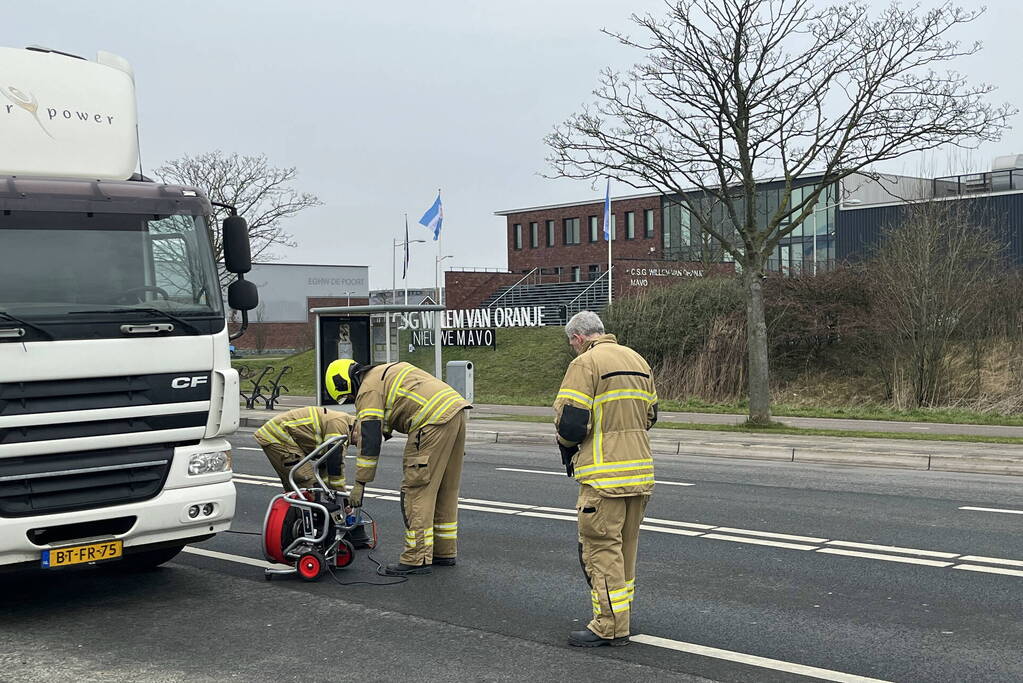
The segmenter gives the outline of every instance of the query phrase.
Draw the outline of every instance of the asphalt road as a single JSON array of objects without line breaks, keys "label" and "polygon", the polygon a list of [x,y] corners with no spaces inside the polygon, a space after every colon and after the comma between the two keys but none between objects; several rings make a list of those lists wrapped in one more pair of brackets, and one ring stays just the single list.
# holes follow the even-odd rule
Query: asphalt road
[{"label": "asphalt road", "polygon": [[[575,555],[574,484],[558,473],[556,453],[537,446],[471,444],[463,478],[459,565],[394,586],[338,585],[329,576],[312,585],[288,576],[266,583],[261,573],[258,537],[241,533],[221,534],[153,573],[125,576],[96,570],[5,578],[0,602],[0,680],[523,680],[634,680],[788,681],[792,680],[1023,681],[1023,513],[1023,493],[1014,477],[668,456],[658,458],[658,482],[641,542],[633,621],[634,642],[625,648],[580,650],[564,646],[565,635],[588,620],[589,598]],[[234,531],[258,532],[267,502],[277,490],[271,470],[248,433],[233,438],[240,508]],[[402,526],[396,501],[400,441],[389,442],[366,508],[379,520],[383,540],[374,557],[391,562],[400,550]],[[382,581],[365,551],[353,566],[336,574],[341,581]]]}]

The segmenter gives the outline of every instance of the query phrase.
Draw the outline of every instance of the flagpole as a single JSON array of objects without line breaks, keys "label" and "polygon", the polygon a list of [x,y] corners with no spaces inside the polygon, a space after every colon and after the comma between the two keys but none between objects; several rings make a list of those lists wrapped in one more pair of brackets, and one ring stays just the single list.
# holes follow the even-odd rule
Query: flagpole
[{"label": "flagpole", "polygon": [[608,277],[608,304],[611,304],[613,291],[612,284],[612,244],[614,237],[614,224],[612,220],[609,233],[608,246],[608,269],[607,273]]},{"label": "flagpole", "polygon": [[[442,359],[443,311],[438,311],[434,313],[435,317],[434,332],[434,353],[435,375],[438,379],[443,380]],[[443,304],[439,282],[439,274],[442,252],[442,238],[439,232],[437,236],[438,246],[438,252],[436,257],[435,272],[435,283],[437,287],[436,295],[438,300],[437,303],[442,306]],[[438,187],[438,201],[440,201],[441,189]],[[441,208],[441,219],[443,216],[443,211]]]},{"label": "flagpole", "polygon": [[407,270],[408,266],[408,255],[409,243],[408,230],[407,211],[404,215],[405,221],[405,242],[404,247],[405,251],[404,254],[405,264],[403,268],[404,299],[404,303],[407,307],[408,303]]}]

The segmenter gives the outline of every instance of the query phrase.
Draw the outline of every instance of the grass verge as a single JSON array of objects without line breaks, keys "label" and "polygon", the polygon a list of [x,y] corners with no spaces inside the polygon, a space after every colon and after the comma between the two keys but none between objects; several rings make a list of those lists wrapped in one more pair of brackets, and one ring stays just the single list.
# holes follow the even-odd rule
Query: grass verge
[{"label": "grass verge", "polygon": [[[747,433],[756,434],[782,434],[800,436],[818,436],[848,438],[895,439],[900,440],[956,442],[1023,445],[1023,438],[1009,437],[997,437],[951,434],[928,434],[850,430],[810,429],[776,425],[762,427],[743,424],[733,425],[668,422],[659,422],[655,428],[662,429]],[[480,420],[541,423],[552,424],[552,418],[539,416],[508,415],[510,416],[481,416]]]}]

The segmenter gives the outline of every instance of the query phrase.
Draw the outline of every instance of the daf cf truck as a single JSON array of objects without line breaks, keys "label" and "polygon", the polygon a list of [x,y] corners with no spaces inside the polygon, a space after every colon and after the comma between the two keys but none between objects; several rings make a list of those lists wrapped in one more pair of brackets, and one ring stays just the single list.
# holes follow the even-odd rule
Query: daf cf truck
[{"label": "daf cf truck", "polygon": [[[102,51],[94,61],[43,48],[0,48],[0,569],[31,565],[48,570],[107,561],[125,567],[152,567],[173,558],[184,546],[228,529],[236,508],[228,440],[239,423],[239,380],[229,361],[229,334],[211,236],[216,229],[210,202],[199,189],[155,183],[136,173],[139,157],[133,72],[126,60]],[[243,312],[256,307],[256,288],[241,275],[250,268],[247,230],[240,216],[224,220],[224,259],[228,271],[240,274],[228,290],[229,307]]]}]

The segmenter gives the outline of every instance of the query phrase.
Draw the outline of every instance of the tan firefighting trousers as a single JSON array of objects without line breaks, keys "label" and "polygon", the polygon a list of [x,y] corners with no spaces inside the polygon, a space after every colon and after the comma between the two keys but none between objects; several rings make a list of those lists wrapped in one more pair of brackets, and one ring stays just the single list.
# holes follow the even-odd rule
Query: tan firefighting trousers
[{"label": "tan firefighting trousers", "polygon": [[581,485],[577,505],[580,561],[590,587],[593,618],[588,625],[589,630],[603,638],[621,638],[630,634],[630,608],[633,601],[635,586],[635,570],[640,527],[650,495],[640,495],[620,497],[602,497],[589,485]]},{"label": "tan firefighting trousers", "polygon": [[400,494],[403,519],[406,529],[405,546],[399,562],[409,565],[427,565],[432,563],[434,557],[451,559],[457,555],[457,506],[465,443],[466,416],[463,410],[445,424],[426,426],[409,434],[403,458],[403,477]]},{"label": "tan firefighting trousers", "polygon": [[[294,464],[307,455],[296,449],[290,449],[280,444],[264,443],[256,439],[281,480],[283,486],[286,491],[291,491],[288,481],[289,473]],[[313,467],[309,462],[295,472],[295,481],[299,488],[313,488],[318,486],[314,476]],[[321,477],[327,482],[326,466],[322,465],[320,473]]]}]

